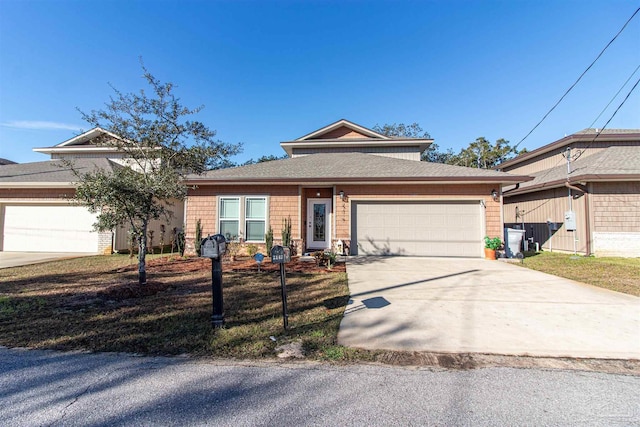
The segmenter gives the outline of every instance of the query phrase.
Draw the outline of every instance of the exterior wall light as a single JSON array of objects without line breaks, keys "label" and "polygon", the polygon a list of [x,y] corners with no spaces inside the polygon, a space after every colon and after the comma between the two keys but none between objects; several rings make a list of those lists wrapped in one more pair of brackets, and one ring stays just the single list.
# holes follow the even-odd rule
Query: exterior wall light
[{"label": "exterior wall light", "polygon": [[339,193],[340,200],[343,201],[344,201],[345,197],[345,192],[341,190]]},{"label": "exterior wall light", "polygon": [[499,196],[498,192],[494,189],[491,190],[491,195],[494,201],[497,202],[499,201]]}]

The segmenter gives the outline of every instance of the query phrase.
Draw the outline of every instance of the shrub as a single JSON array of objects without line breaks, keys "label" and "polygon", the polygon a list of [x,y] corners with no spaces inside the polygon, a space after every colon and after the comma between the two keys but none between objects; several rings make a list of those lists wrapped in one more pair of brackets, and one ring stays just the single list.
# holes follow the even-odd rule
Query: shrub
[{"label": "shrub", "polygon": [[485,248],[495,250],[499,249],[502,245],[502,241],[499,237],[491,238],[487,236],[486,235],[484,239],[485,241]]},{"label": "shrub", "polygon": [[273,246],[273,230],[271,226],[270,225],[266,234],[265,233],[265,238],[266,246],[267,256],[271,256],[271,250]]},{"label": "shrub", "polygon": [[247,251],[249,256],[253,258],[257,253],[258,251],[258,246],[254,244],[248,244],[247,247]]},{"label": "shrub", "polygon": [[198,257],[202,256],[201,255],[202,230],[201,219],[198,219],[196,223],[195,238],[195,250]]},{"label": "shrub", "polygon": [[289,217],[283,220],[282,241],[282,246],[285,247],[289,247],[291,244],[291,218]]}]

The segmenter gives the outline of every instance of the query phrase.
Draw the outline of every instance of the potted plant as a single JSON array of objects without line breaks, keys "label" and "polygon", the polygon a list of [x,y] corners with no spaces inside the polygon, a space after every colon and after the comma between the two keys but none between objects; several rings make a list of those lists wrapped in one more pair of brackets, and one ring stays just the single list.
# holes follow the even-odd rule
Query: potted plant
[{"label": "potted plant", "polygon": [[486,235],[484,239],[485,241],[485,256],[487,259],[496,260],[496,250],[500,248],[502,244],[501,238],[497,237],[491,238]]}]

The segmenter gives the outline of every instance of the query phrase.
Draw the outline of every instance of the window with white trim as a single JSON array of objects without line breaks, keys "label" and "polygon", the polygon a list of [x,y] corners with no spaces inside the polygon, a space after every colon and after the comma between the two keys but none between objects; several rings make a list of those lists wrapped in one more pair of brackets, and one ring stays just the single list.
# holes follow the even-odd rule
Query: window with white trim
[{"label": "window with white trim", "polygon": [[245,239],[248,241],[265,241],[266,207],[266,197],[246,197],[245,206]]},{"label": "window with white trim", "polygon": [[228,241],[236,241],[240,239],[250,242],[264,242],[267,219],[267,197],[263,196],[225,196],[219,198],[219,213],[218,218],[219,232],[225,236]]},{"label": "window with white trim", "polygon": [[219,230],[220,234],[224,235],[228,241],[236,241],[240,236],[239,229],[240,221],[240,197],[226,197],[220,199],[219,208]]}]

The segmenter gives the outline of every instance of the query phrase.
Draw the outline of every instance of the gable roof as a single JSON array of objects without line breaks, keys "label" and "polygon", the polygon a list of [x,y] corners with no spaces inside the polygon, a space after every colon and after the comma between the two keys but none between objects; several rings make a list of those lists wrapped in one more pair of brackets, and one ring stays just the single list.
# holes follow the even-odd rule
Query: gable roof
[{"label": "gable roof", "polygon": [[507,183],[523,182],[532,178],[513,175],[497,171],[410,160],[399,159],[362,153],[318,153],[293,158],[259,163],[240,167],[209,171],[202,175],[190,175],[187,179],[187,184],[200,184],[204,183],[221,184],[255,183],[274,184],[325,183],[360,182],[366,183],[385,182],[405,182],[426,183],[430,182]]},{"label": "gable roof", "polygon": [[346,128],[351,130],[362,138],[383,139],[390,139],[389,137],[352,122],[345,119],[341,119],[337,121],[296,139],[295,141],[301,141],[315,139],[323,139],[322,137],[327,135],[342,127],[342,128]]},{"label": "gable roof", "polygon": [[433,139],[427,138],[401,138],[389,137],[357,124],[344,119],[341,119],[331,124],[291,141],[284,141],[280,143],[281,146],[290,157],[292,157],[294,148],[345,147],[353,148],[353,151],[358,151],[363,147],[388,147],[392,146],[401,147],[417,147],[421,153],[433,143]]},{"label": "gable roof", "polygon": [[[72,187],[74,182],[79,181],[70,166],[61,160],[52,160],[48,161],[6,165],[0,168],[0,188],[29,187]],[[98,158],[94,159],[76,159],[73,164],[76,170],[84,173],[92,171],[98,168],[111,171],[122,166],[105,158]]]},{"label": "gable roof", "polygon": [[556,141],[506,161],[497,166],[496,169],[502,169],[513,166],[546,153],[569,145],[576,142],[589,142],[595,139],[595,141],[640,141],[640,129],[601,129],[587,128]]},{"label": "gable roof", "polygon": [[92,142],[99,136],[106,135],[116,139],[120,139],[117,135],[98,127],[92,129],[63,142],[51,147],[46,147],[34,148],[33,151],[46,154],[61,153],[66,153],[76,151],[80,151],[84,152],[88,151],[97,152],[106,152],[116,150],[115,147],[101,146]]},{"label": "gable roof", "polygon": [[579,158],[571,165],[572,173],[567,178],[567,165],[562,165],[533,174],[534,179],[520,185],[517,189],[509,190],[507,194],[512,195],[525,193],[547,188],[561,187],[567,182],[571,184],[582,182],[605,181],[635,181],[640,180],[640,146],[612,146],[591,155]]}]

